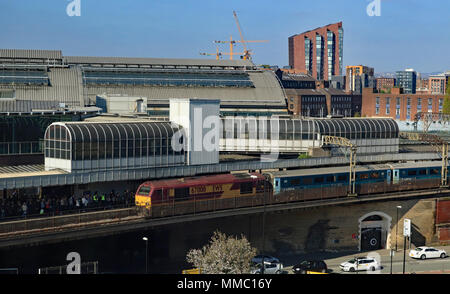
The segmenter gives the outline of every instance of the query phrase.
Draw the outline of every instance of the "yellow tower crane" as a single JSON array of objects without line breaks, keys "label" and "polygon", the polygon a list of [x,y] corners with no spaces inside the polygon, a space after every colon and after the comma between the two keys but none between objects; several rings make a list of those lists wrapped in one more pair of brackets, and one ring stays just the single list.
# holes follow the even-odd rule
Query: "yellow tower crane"
[{"label": "yellow tower crane", "polygon": [[233,11],[233,13],[236,23],[240,36],[240,40],[233,40],[232,36],[230,36],[230,40],[228,41],[214,41],[215,43],[224,44],[229,44],[230,48],[230,53],[226,55],[230,55],[230,60],[234,59],[233,58],[233,55],[237,55],[233,52],[233,47],[236,43],[240,43],[242,44],[244,48],[244,52],[242,53],[237,53],[240,54],[242,59],[247,60],[247,59],[251,59],[251,50],[247,49],[247,47],[246,43],[247,43],[270,42],[267,40],[244,40],[243,34],[237,15],[235,11]]},{"label": "yellow tower crane", "polygon": [[232,56],[235,55],[241,55],[245,53],[239,52],[232,52],[232,51],[228,53],[229,52],[220,52],[218,47],[216,44],[216,53],[205,53],[201,52],[198,54],[205,56],[216,56],[216,60],[220,60],[223,55],[230,55],[230,59],[232,60]]}]

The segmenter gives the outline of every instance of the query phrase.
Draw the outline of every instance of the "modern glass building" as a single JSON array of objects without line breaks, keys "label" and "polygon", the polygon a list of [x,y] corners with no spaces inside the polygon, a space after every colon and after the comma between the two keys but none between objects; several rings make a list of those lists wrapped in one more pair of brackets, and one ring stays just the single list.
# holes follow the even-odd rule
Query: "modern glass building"
[{"label": "modern glass building", "polygon": [[323,38],[321,35],[317,34],[316,35],[316,66],[317,76],[316,74],[317,80],[322,80],[323,78],[323,57],[324,49]]},{"label": "modern glass building", "polygon": [[327,31],[327,58],[328,74],[327,79],[330,80],[335,72],[334,67],[334,60],[335,42],[334,33],[331,31]]},{"label": "modern glass building", "polygon": [[415,94],[416,92],[416,82],[417,76],[416,72],[412,69],[407,69],[403,71],[397,71],[396,74],[396,80],[395,85],[399,87],[403,88],[403,93],[408,94]]},{"label": "modern glass building", "polygon": [[342,22],[331,24],[289,37],[288,41],[289,53],[289,66],[298,71],[307,73],[320,80],[330,80],[334,76],[338,76],[342,75],[343,69],[343,32]]}]

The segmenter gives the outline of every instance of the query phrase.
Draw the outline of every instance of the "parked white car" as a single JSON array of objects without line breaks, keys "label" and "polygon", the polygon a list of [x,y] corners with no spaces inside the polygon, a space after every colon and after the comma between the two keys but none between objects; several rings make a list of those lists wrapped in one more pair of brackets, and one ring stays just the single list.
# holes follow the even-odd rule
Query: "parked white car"
[{"label": "parked white car", "polygon": [[428,247],[422,246],[423,247],[418,247],[415,249],[410,250],[409,256],[413,258],[421,259],[424,260],[430,258],[445,258],[447,255],[445,251],[444,250],[440,250],[432,247]]},{"label": "parked white car", "polygon": [[369,257],[358,257],[353,259],[346,262],[340,264],[341,271],[352,272],[364,270],[369,271],[367,270],[374,271],[380,268],[380,266],[377,261],[376,259]]}]

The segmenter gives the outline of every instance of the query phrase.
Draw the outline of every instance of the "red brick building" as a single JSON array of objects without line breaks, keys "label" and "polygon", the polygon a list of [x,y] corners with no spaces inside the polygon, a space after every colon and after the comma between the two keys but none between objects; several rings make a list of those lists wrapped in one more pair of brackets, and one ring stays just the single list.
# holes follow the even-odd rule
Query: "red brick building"
[{"label": "red brick building", "polygon": [[338,75],[342,75],[343,65],[343,31],[342,22],[332,24],[289,37],[288,41],[289,53],[289,65],[294,69],[308,73],[318,80],[330,80],[332,76]]},{"label": "red brick building", "polygon": [[389,92],[395,85],[395,78],[376,78],[376,88],[380,93],[380,91]]},{"label": "red brick building", "polygon": [[361,113],[362,95],[354,95],[338,89],[328,88],[320,88],[318,89],[284,89],[288,98],[288,106],[289,112],[295,115],[310,117],[325,117],[328,115],[341,115],[345,117],[351,117]]},{"label": "red brick building", "polygon": [[362,115],[368,117],[389,117],[404,121],[412,121],[418,112],[442,112],[442,109],[445,95],[424,94],[400,94],[400,88],[392,88],[391,93],[374,93],[371,88],[364,88],[362,96]]}]

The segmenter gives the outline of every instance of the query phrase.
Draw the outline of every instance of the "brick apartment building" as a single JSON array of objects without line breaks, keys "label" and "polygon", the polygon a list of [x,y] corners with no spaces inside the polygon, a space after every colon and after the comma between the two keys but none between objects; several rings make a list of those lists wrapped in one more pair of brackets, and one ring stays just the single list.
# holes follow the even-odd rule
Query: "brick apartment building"
[{"label": "brick apartment building", "polygon": [[362,116],[371,117],[389,117],[403,121],[412,121],[418,112],[442,112],[443,103],[446,95],[426,94],[409,94],[401,93],[401,88],[392,88],[391,93],[376,93],[370,88],[364,88],[362,96]]},{"label": "brick apartment building", "polygon": [[294,115],[313,117],[325,117],[328,115],[341,115],[345,117],[352,117],[356,114],[361,114],[362,95],[354,95],[339,89],[327,88],[320,88],[318,89],[285,89],[288,100],[288,111]]},{"label": "brick apartment building", "polygon": [[395,78],[387,78],[383,77],[381,78],[376,78],[376,88],[378,92],[384,91],[386,94],[386,92],[390,92],[393,87],[394,87],[396,82]]},{"label": "brick apartment building", "polygon": [[289,55],[289,63],[290,67],[312,75],[316,80],[331,80],[331,76],[342,75],[343,65],[343,31],[342,22],[331,24],[289,37],[288,41]]}]

